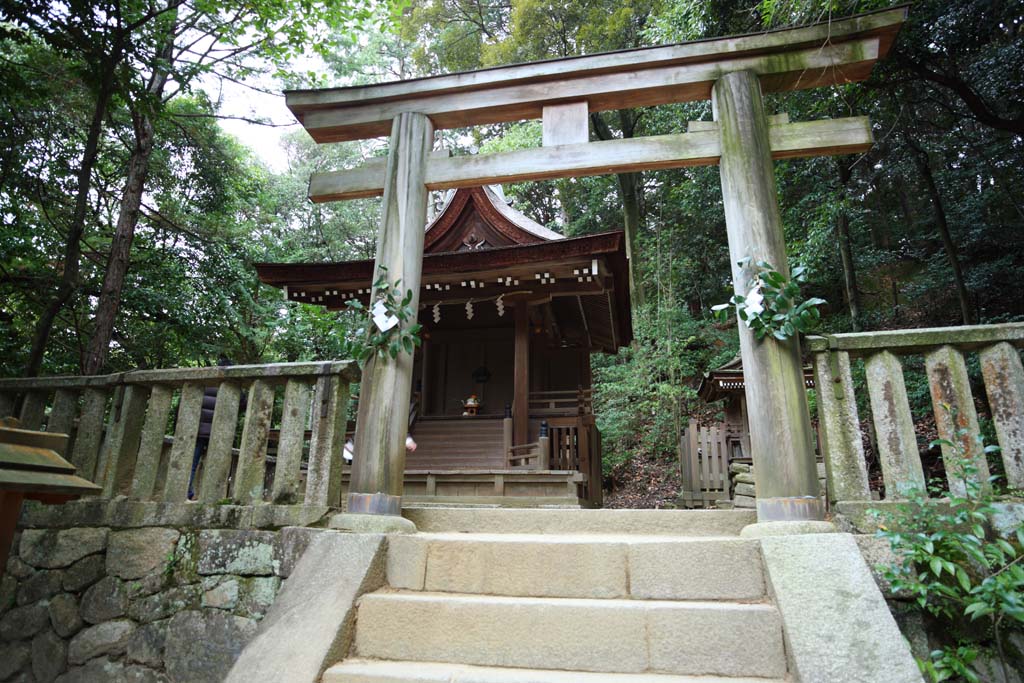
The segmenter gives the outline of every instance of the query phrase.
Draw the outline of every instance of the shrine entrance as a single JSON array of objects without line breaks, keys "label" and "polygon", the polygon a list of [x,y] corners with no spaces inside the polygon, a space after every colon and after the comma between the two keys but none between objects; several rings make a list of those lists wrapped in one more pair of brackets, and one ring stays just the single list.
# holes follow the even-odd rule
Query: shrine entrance
[{"label": "shrine entrance", "polygon": [[[867,78],[875,62],[886,55],[906,15],[904,7],[798,28],[743,36],[569,58],[376,85],[287,92],[287,105],[317,142],[326,143],[390,135],[389,157],[354,169],[313,175],[309,195],[316,202],[383,195],[383,209],[373,276],[386,272],[412,290],[414,310],[427,291],[421,286],[428,191],[511,182],[718,164],[720,172],[735,292],[747,293],[754,275],[738,263],[766,261],[788,276],[787,258],[772,165],[772,159],[865,152],[872,144],[871,124],[865,117],[799,122],[766,111],[762,94],[854,82]],[[757,341],[747,327],[739,326],[752,456],[758,468],[758,522],[822,520],[823,516],[798,339]],[[349,512],[399,515],[405,465],[405,441],[414,376],[413,354],[400,353],[396,359],[371,358],[364,369],[356,432],[356,459],[348,501]],[[715,120],[691,122],[683,134],[589,142],[589,112],[711,99]],[[435,147],[434,130],[530,119],[543,119],[543,148],[493,154],[452,157]]]}]

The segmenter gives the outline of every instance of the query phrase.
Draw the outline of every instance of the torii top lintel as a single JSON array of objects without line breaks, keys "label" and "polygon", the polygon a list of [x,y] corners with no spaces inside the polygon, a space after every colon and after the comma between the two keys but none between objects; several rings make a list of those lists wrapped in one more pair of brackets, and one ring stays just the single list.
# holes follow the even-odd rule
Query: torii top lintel
[{"label": "torii top lintel", "polygon": [[709,99],[713,83],[723,74],[746,69],[758,73],[764,92],[801,89],[865,80],[875,62],[886,55],[908,12],[903,6],[807,26],[748,35],[574,57],[373,85],[286,92],[287,105],[317,142],[334,142],[389,135],[393,117],[402,112],[418,112],[428,115],[436,128],[452,128],[542,117],[543,108],[569,102],[586,102],[589,112]]}]

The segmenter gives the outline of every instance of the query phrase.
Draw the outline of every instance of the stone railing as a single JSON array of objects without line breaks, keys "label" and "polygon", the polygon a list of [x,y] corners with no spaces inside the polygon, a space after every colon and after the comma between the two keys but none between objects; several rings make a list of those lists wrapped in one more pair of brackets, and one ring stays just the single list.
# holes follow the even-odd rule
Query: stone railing
[{"label": "stone railing", "polygon": [[[195,488],[199,500],[206,503],[229,502],[239,505],[272,503],[340,506],[342,457],[350,384],[359,380],[360,370],[353,360],[218,367],[142,370],[103,376],[66,376],[0,380],[0,418],[17,413],[22,428],[71,434],[71,444],[66,456],[77,468],[78,474],[102,486],[104,498],[124,495],[139,501],[185,502],[194,454],[199,437],[203,398],[207,388],[217,388],[216,402],[202,464]],[[279,425],[273,484],[267,491],[267,444],[275,425]],[[280,394],[280,412],[274,409]]]},{"label": "stone railing", "polygon": [[1024,323],[845,334],[807,339],[814,358],[822,448],[825,454],[829,499],[834,502],[870,500],[870,493],[850,359],[863,358],[872,423],[874,427],[887,500],[901,500],[910,489],[924,490],[926,484],[900,357],[923,355],[939,438],[955,444],[957,448],[942,447],[950,491],[963,492],[962,467],[950,465],[951,459],[969,458],[977,467],[977,478],[986,486],[989,474],[986,458],[976,437],[979,433],[978,419],[969,380],[965,353],[977,353],[1009,487],[1024,490],[1024,375],[1019,348],[1024,346]]}]

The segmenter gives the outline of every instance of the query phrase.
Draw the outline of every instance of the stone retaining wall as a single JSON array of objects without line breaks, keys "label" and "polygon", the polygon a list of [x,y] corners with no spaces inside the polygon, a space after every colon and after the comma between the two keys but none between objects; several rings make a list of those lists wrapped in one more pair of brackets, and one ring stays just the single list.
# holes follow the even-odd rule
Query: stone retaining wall
[{"label": "stone retaining wall", "polygon": [[[22,518],[23,529],[17,534],[0,588],[0,681],[27,683],[129,682],[220,683],[250,639],[315,530],[295,527],[280,529],[199,528],[188,524],[158,525],[161,520],[188,518],[228,520],[211,526],[238,526],[239,517],[226,510],[203,510],[204,506],[186,505],[150,510],[144,515],[123,513],[128,501],[113,501],[104,506],[93,503],[27,509]],[[64,523],[58,527],[54,512],[59,510]]]}]

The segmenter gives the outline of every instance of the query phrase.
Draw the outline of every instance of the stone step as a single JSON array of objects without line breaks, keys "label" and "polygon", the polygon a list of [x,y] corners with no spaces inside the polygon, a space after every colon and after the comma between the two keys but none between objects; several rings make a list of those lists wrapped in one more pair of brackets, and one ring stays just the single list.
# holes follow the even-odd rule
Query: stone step
[{"label": "stone step", "polygon": [[772,605],[725,602],[683,602],[644,600],[536,598],[388,591],[365,594],[359,604],[354,653],[361,658],[410,661],[434,661],[485,666],[572,670],[613,673],[653,673],[781,678],[786,674],[786,664],[780,615]]},{"label": "stone step", "polygon": [[386,661],[354,659],[333,666],[324,673],[321,683],[572,683],[783,683],[783,679],[694,676],[683,676],[645,673],[635,674],[591,673],[569,671],[483,667],[430,662]]},{"label": "stone step", "polygon": [[766,594],[759,542],[732,537],[721,538],[594,535],[442,534],[419,533],[391,538],[387,560],[388,584],[394,588],[452,593],[542,597],[659,599],[666,600],[761,600]]},{"label": "stone step", "polygon": [[597,510],[458,508],[405,507],[403,515],[414,522],[420,531],[427,532],[554,534],[638,534],[662,536],[738,536],[742,528],[757,521],[753,510],[631,510],[601,509]]}]

